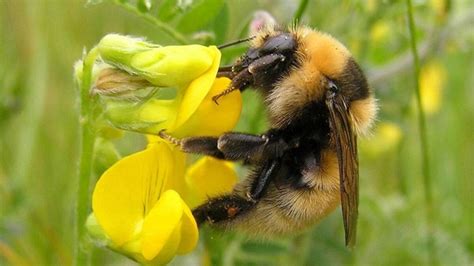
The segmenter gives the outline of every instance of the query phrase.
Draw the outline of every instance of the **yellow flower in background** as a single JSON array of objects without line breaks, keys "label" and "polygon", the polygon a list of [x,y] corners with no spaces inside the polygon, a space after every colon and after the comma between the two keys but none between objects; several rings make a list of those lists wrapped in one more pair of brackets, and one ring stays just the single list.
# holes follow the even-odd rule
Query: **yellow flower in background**
[{"label": "yellow flower in background", "polygon": [[[198,230],[190,209],[202,203],[209,197],[229,192],[237,182],[237,176],[232,166],[226,162],[206,157],[187,167],[187,156],[174,145],[165,141],[158,137],[149,135],[147,149],[121,159],[103,173],[96,185],[92,197],[93,213],[88,222],[88,229],[93,236],[112,249],[122,253],[142,263],[165,264],[172,260],[174,256],[188,253],[194,249],[198,240]],[[107,72],[105,77],[99,77],[98,93],[103,99],[109,120],[118,127],[147,133],[157,134],[162,128],[175,137],[203,135],[217,135],[230,130],[235,126],[240,115],[242,101],[240,91],[235,91],[222,98],[217,106],[211,98],[225,90],[231,81],[226,78],[215,78],[221,55],[217,49],[199,46],[182,46],[162,47],[146,43],[137,39],[115,35],[104,38],[99,45],[99,51],[104,61],[121,69]],[[141,96],[140,91],[146,91],[148,87],[170,87],[176,90],[176,95],[170,100]],[[209,173],[219,173],[217,177]],[[179,60],[171,63],[166,60]]]},{"label": "yellow flower in background", "polygon": [[443,89],[446,79],[446,71],[443,65],[436,61],[431,61],[422,67],[420,74],[419,82],[422,105],[423,109],[426,114],[433,114],[438,112],[441,106],[442,100],[442,93]]},{"label": "yellow flower in background", "polygon": [[450,8],[450,1],[446,0],[430,0],[429,2],[430,6],[435,12],[439,20],[444,20],[446,17]]},{"label": "yellow flower in background", "polygon": [[367,153],[368,155],[375,156],[391,151],[395,150],[399,145],[403,135],[402,131],[397,124],[385,121],[378,123],[376,128],[375,128],[373,136],[368,139],[361,139],[360,144],[361,151]]},{"label": "yellow flower in background", "polygon": [[377,2],[379,1],[375,0],[367,0],[366,3],[366,9],[368,13],[374,13],[377,9],[378,5]]},{"label": "yellow flower in background", "polygon": [[376,43],[380,43],[386,40],[388,37],[390,33],[390,27],[388,23],[382,20],[379,20],[373,25],[370,31],[370,38],[372,42]]}]

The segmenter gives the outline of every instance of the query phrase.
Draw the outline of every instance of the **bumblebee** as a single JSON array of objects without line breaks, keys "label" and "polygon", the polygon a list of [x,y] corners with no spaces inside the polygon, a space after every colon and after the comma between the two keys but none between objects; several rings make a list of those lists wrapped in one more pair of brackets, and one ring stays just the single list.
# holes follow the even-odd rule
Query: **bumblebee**
[{"label": "bumblebee", "polygon": [[243,90],[250,87],[260,92],[263,96],[271,128],[260,135],[230,132],[217,137],[204,136],[176,139],[161,131],[160,136],[179,145],[184,152],[208,155],[224,160],[241,161],[251,166],[250,174],[234,188],[231,193],[210,199],[192,211],[198,224],[207,223],[220,228],[240,230],[256,236],[268,236],[285,235],[301,231],[318,222],[341,204],[346,245],[353,246],[355,242],[358,211],[358,169],[357,136],[365,134],[369,129],[376,115],[377,105],[362,71],[349,52],[341,43],[328,34],[301,26],[284,30],[270,28],[261,30],[251,42],[248,51],[230,67],[220,67],[218,74],[232,79],[230,87],[221,94],[214,97],[215,101],[233,90]]}]

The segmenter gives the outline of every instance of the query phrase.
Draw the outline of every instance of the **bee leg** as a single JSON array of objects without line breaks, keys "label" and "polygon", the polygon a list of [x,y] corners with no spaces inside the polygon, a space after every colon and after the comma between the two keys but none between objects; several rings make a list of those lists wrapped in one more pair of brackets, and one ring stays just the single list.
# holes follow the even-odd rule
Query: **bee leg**
[{"label": "bee leg", "polygon": [[201,154],[215,157],[219,159],[232,160],[243,160],[248,163],[256,162],[270,158],[280,157],[284,150],[288,149],[288,145],[279,137],[270,131],[263,135],[254,135],[250,134],[229,132],[224,134],[219,137],[209,137],[205,136],[197,137],[190,137],[181,139],[177,139],[162,131],[158,134],[163,138],[179,146],[183,152],[190,153]]},{"label": "bee leg", "polygon": [[185,138],[181,140],[180,145],[182,151],[188,153],[201,154],[214,157],[220,159],[227,159],[222,151],[218,150],[218,137],[208,137],[204,136],[202,137],[193,137]]},{"label": "bee leg", "polygon": [[260,199],[265,189],[279,169],[281,165],[281,164],[280,160],[276,159],[269,162],[268,162],[260,172],[259,176],[256,179],[255,178],[249,193],[247,196],[252,199],[255,200]]},{"label": "bee leg", "polygon": [[274,130],[270,130],[262,135],[256,135],[240,133],[227,133],[219,137],[218,142],[218,149],[223,152],[226,158],[237,160],[242,159],[251,164],[274,159],[282,156],[283,154],[289,147],[280,135]]},{"label": "bee leg", "polygon": [[241,133],[230,132],[222,135],[218,138],[217,146],[219,150],[223,153],[228,160],[238,160],[253,161],[257,160],[261,153],[264,146],[268,143],[269,139],[264,135],[257,135]]},{"label": "bee leg", "polygon": [[159,132],[159,136],[164,139],[180,147],[183,152],[190,153],[206,155],[214,157],[220,159],[225,159],[223,154],[217,147],[218,137],[209,137],[205,136],[197,137],[191,137],[180,139],[173,137],[169,135],[163,130]]},{"label": "bee leg", "polygon": [[227,195],[223,196],[209,199],[207,202],[199,206],[192,211],[194,217],[198,225],[200,225],[206,222],[211,224],[234,219],[234,218],[251,209],[255,205],[256,201],[248,200],[236,195]]},{"label": "bee leg", "polygon": [[179,142],[182,151],[189,153],[203,154],[226,160],[235,161],[239,160],[252,161],[261,153],[261,148],[266,144],[268,140],[266,137],[255,135],[239,133],[230,133],[226,133],[218,137],[195,137],[183,138]]}]

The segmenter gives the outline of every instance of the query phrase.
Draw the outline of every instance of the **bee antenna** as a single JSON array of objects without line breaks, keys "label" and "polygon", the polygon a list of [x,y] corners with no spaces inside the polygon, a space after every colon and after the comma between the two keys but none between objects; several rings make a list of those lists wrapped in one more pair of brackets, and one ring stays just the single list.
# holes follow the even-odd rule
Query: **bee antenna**
[{"label": "bee antenna", "polygon": [[249,41],[255,38],[257,36],[253,36],[243,39],[241,39],[231,42],[217,46],[218,49],[222,49],[239,44],[245,42]]}]

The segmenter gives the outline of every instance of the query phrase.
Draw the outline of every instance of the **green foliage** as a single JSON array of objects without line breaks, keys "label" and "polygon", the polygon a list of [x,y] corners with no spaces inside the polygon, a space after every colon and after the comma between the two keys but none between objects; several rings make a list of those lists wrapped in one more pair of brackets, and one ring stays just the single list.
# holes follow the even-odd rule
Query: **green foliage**
[{"label": "green foliage", "polygon": [[[432,92],[437,90],[436,77],[446,76],[438,93],[439,109],[426,113],[426,136],[430,166],[433,213],[427,218],[424,194],[427,187],[421,165],[420,141],[415,103],[412,56],[405,1],[307,1],[139,0],[113,0],[35,1],[0,1],[0,163],[0,265],[70,265],[73,260],[73,223],[79,149],[78,93],[74,88],[71,72],[74,61],[81,57],[84,47],[89,50],[104,35],[111,32],[142,36],[162,45],[190,43],[220,44],[247,36],[249,23],[254,12],[261,9],[270,11],[283,26],[301,14],[300,22],[330,33],[346,44],[366,72],[380,104],[378,126],[389,122],[395,126],[399,135],[383,135],[377,146],[371,148],[369,140],[361,140],[360,151],[361,178],[359,236],[356,250],[350,251],[344,247],[341,215],[339,209],[309,231],[292,237],[264,241],[251,239],[237,233],[225,233],[205,228],[201,235],[202,246],[191,255],[174,259],[173,265],[195,264],[205,261],[220,265],[427,265],[429,255],[438,265],[469,265],[474,263],[474,231],[473,176],[474,140],[472,132],[474,121],[474,52],[474,37],[469,27],[474,22],[472,2],[464,0],[414,1],[413,11],[421,71],[432,65],[440,66],[429,84]],[[143,140],[128,132],[121,140],[115,140],[116,133],[105,126],[96,147],[93,182],[105,168],[119,158],[143,147]],[[244,107],[237,131],[260,133],[268,127],[261,98],[254,91],[245,91]],[[85,244],[84,249],[90,252],[93,265],[116,265],[131,264],[127,259],[105,249]],[[223,50],[223,65],[231,62],[246,50],[245,44]],[[430,94],[422,94],[421,98],[436,101]],[[374,139],[381,137],[376,129]],[[110,143],[115,142],[118,152]]]}]

